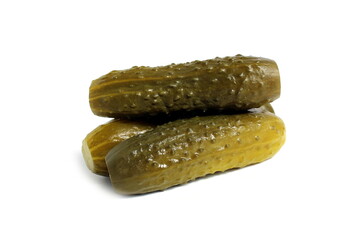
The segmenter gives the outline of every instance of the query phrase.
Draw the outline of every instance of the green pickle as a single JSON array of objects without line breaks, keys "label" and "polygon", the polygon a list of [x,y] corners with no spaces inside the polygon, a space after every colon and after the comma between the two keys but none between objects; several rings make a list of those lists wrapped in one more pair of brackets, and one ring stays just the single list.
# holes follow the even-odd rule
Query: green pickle
[{"label": "green pickle", "polygon": [[87,166],[93,173],[105,176],[108,176],[108,172],[107,167],[105,161],[105,157],[109,150],[119,143],[129,138],[143,133],[154,128],[156,126],[152,123],[146,122],[133,121],[116,119],[104,124],[99,126],[89,133],[85,138],[82,143],[82,154]]},{"label": "green pickle", "polygon": [[[105,161],[105,156],[113,147],[129,138],[146,132],[153,129],[156,126],[171,120],[171,118],[167,119],[155,119],[157,118],[146,121],[138,121],[122,119],[115,119],[99,126],[90,132],[85,138],[82,143],[82,149],[83,157],[88,168],[94,173],[100,175],[107,176],[109,175]],[[270,104],[266,104],[260,108],[248,110],[253,111],[266,110],[273,113],[275,112]],[[187,116],[182,117],[191,117],[192,113]]]},{"label": "green pickle", "polygon": [[247,57],[240,55],[232,57],[218,58],[201,61],[196,61],[180,64],[174,64],[158,67],[134,67],[130,69],[118,71],[113,71],[92,82],[89,91],[89,100],[91,109],[95,115],[118,118],[139,118],[157,115],[165,115],[175,112],[187,112],[191,111],[232,110],[245,110],[259,107],[276,99],[280,96],[280,79],[277,65],[273,60],[257,57]]},{"label": "green pickle", "polygon": [[272,113],[263,108],[240,114],[218,115],[195,117],[187,119],[181,119],[158,126],[151,130],[139,135],[130,138],[118,144],[109,152],[105,158],[111,181],[116,190],[125,194],[138,194],[167,189],[172,186],[179,185],[206,175],[225,171],[229,169],[238,168],[261,162],[270,158],[280,149],[285,140],[285,127],[283,121]]}]

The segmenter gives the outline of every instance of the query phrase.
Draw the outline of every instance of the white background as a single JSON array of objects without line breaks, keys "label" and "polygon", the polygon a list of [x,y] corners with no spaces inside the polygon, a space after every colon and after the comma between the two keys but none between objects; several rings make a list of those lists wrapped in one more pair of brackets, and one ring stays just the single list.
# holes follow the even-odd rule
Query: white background
[{"label": "white background", "polygon": [[[360,49],[358,1],[173,1],[4,1],[0,2],[0,110],[1,116],[0,239],[232,239],[360,239],[360,172],[359,63]],[[81,156],[81,141],[89,131],[108,120],[92,115],[88,103],[88,88],[92,80],[115,69],[125,69],[135,65],[155,66],[234,55],[238,53],[274,59],[278,63],[282,82],[282,96],[273,104],[276,112],[287,124],[287,142],[274,158],[261,164],[200,180],[162,192],[132,197],[122,196],[113,190],[108,179],[91,173],[86,167]]]}]

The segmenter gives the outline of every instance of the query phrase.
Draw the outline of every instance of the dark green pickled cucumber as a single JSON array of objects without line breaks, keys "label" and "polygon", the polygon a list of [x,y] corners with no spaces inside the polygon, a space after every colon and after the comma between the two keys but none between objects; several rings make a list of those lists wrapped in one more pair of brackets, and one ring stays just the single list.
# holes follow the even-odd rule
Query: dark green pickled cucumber
[{"label": "dark green pickled cucumber", "polygon": [[271,113],[259,109],[251,113],[230,115],[221,115],[197,117],[177,120],[157,127],[143,134],[128,139],[117,145],[109,152],[105,158],[112,184],[117,191],[127,194],[137,194],[161,190],[175,185],[182,184],[205,175],[234,168],[238,168],[263,161],[272,157],[281,147],[285,140],[285,129],[283,121]]},{"label": "dark green pickled cucumber", "polygon": [[202,111],[215,110],[244,110],[259,107],[278,98],[280,94],[280,83],[279,72],[276,64],[273,60],[256,57],[248,57],[237,55],[233,57],[217,58],[209,60],[192,62],[158,67],[134,67],[130,69],[119,71],[113,71],[92,82],[90,89],[90,105],[94,114],[101,116],[121,118],[130,118],[172,113],[198,110]]}]

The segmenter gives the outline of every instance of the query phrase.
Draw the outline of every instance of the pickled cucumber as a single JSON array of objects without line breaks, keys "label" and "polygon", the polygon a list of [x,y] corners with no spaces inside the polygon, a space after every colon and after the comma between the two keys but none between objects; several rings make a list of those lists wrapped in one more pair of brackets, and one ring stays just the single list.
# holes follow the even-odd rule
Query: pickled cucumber
[{"label": "pickled cucumber", "polygon": [[89,92],[89,98],[90,106],[94,114],[107,117],[124,118],[132,118],[155,115],[168,114],[174,112],[184,112],[196,110],[205,111],[214,109],[219,110],[227,109],[244,110],[261,106],[278,98],[280,94],[280,80],[278,68],[275,62],[269,59],[256,57],[247,57],[240,55],[232,57],[218,58],[202,61],[196,61],[180,64],[175,64],[159,67],[134,67],[130,69],[119,71],[113,71],[92,82]]},{"label": "pickled cucumber", "polygon": [[108,172],[105,161],[105,157],[109,150],[119,143],[131,137],[145,132],[154,128],[155,126],[154,124],[149,122],[145,122],[122,120],[113,120],[105,124],[99,126],[91,132],[85,138],[82,143],[82,151],[84,159],[88,168],[94,173],[105,176],[108,176]]},{"label": "pickled cucumber", "polygon": [[112,184],[117,191],[126,194],[139,194],[166,189],[172,186],[185,183],[192,180],[212,173],[225,171],[229,169],[242,167],[269,159],[281,148],[285,140],[285,127],[283,121],[272,113],[259,109],[250,113],[242,114],[206,116],[177,120],[157,127],[143,134],[130,138],[115,146],[106,156],[106,162]]},{"label": "pickled cucumber", "polygon": [[[105,161],[105,156],[114,146],[127,139],[136,135],[141,134],[154,128],[155,126],[163,124],[171,120],[176,120],[171,118],[163,119],[153,118],[146,121],[132,121],[121,119],[115,119],[99,126],[89,133],[83,141],[82,144],[82,153],[87,166],[93,173],[105,176],[109,176]],[[269,104],[268,104],[256,109],[250,109],[249,112],[260,111],[268,111],[274,113],[273,107]],[[184,119],[192,116],[189,112],[189,115],[183,116]]]}]

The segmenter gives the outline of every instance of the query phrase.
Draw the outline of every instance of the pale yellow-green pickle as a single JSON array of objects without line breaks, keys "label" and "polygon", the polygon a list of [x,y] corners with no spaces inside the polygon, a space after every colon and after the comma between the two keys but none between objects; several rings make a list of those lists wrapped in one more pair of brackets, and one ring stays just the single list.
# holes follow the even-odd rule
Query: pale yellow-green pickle
[{"label": "pale yellow-green pickle", "polygon": [[188,119],[181,119],[158,126],[151,130],[139,135],[130,138],[115,146],[106,156],[106,162],[112,184],[117,191],[126,194],[138,194],[167,189],[172,186],[179,185],[206,175],[225,171],[229,169],[238,168],[261,162],[270,158],[276,154],[284,143],[285,139],[285,127],[283,121],[272,113],[262,110],[249,113],[195,117]]}]

